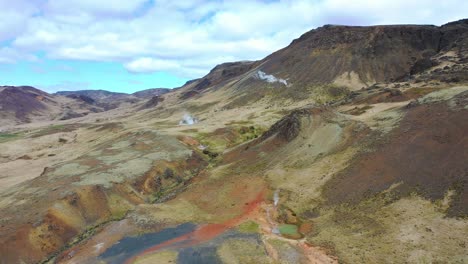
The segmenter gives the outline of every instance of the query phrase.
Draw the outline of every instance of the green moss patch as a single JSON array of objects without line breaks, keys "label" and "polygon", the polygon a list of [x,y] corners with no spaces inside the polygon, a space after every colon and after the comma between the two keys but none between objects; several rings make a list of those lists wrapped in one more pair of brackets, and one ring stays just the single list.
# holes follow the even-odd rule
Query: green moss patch
[{"label": "green moss patch", "polygon": [[288,224],[283,224],[278,227],[280,234],[286,237],[290,238],[294,238],[298,239],[301,238],[301,234],[299,233],[298,228],[296,225]]},{"label": "green moss patch", "polygon": [[20,133],[0,133],[0,143],[6,142],[12,140],[19,138],[22,134]]},{"label": "green moss patch", "polygon": [[238,226],[238,230],[243,233],[258,233],[259,231],[259,227],[258,223],[257,223],[253,221],[247,221]]},{"label": "green moss patch", "polygon": [[203,145],[207,146],[211,151],[218,152],[222,152],[227,149],[236,146],[245,142],[259,137],[265,130],[262,128],[254,126],[233,126],[229,127],[221,128],[209,133],[197,133],[195,136],[198,141]]},{"label": "green moss patch", "polygon": [[263,247],[254,240],[250,239],[230,239],[225,242],[218,248],[217,253],[221,259],[223,263],[253,263],[257,264],[266,263],[271,263]]}]

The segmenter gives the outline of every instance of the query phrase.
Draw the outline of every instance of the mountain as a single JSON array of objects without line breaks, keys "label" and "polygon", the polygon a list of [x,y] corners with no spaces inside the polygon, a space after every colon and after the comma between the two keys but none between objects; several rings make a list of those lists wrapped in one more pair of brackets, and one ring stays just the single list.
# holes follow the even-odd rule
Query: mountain
[{"label": "mountain", "polygon": [[[49,95],[31,87],[0,87],[0,104],[10,118],[26,116],[28,124],[0,126],[0,263],[342,263],[467,263],[466,242],[468,235],[468,78],[468,19],[439,26],[421,25],[399,25],[363,27],[328,25],[309,31],[284,48],[258,61],[231,62],[218,65],[206,75],[170,92],[155,90],[130,95],[96,91],[82,91]],[[66,108],[72,116],[79,108],[83,116],[69,120],[60,120]],[[106,104],[117,103],[118,107],[104,112]]]},{"label": "mountain", "polygon": [[224,83],[228,80],[241,75],[247,72],[252,69],[256,62],[246,61],[238,62],[225,63],[218,65],[210,71],[207,75],[202,78],[194,80],[187,82],[186,86],[194,87],[187,92],[183,94],[183,99],[187,99],[193,96],[198,94],[205,89],[209,87],[225,84]]},{"label": "mountain", "polygon": [[120,107],[124,103],[135,103],[139,101],[138,98],[129,94],[123,93],[112,92],[104,90],[79,90],[77,91],[60,91],[56,93],[57,95],[68,96],[78,95],[81,96],[85,96],[93,100],[101,107],[106,110],[114,109]]},{"label": "mountain", "polygon": [[17,124],[41,122],[45,122],[53,120],[65,120],[73,118],[82,117],[90,113],[101,112],[107,110],[106,106],[97,102],[92,98],[85,95],[69,94],[65,96],[54,94],[49,94],[36,88],[28,86],[4,86],[0,88],[0,115],[1,117],[0,126],[13,126]]},{"label": "mountain", "polygon": [[148,89],[136,92],[131,95],[133,95],[140,98],[147,98],[145,99],[151,98],[154,96],[159,96],[167,93],[171,91],[171,89],[163,88],[151,88],[153,89]]},{"label": "mountain", "polygon": [[20,122],[26,122],[30,121],[31,117],[35,115],[40,115],[48,111],[49,105],[54,105],[56,103],[51,95],[32,87],[27,86],[17,87],[19,88],[8,86],[2,86],[0,89],[0,116],[2,121],[0,124],[14,123],[15,119]]},{"label": "mountain", "polygon": [[75,91],[59,91],[55,93],[58,95],[62,95],[64,96],[76,94],[77,95],[83,95],[91,98],[97,101],[97,100],[101,100],[109,98],[120,98],[128,96],[128,94],[124,93],[112,92],[104,90],[79,90]]},{"label": "mountain", "polygon": [[[370,26],[369,27],[328,25],[309,31],[284,48],[259,61],[231,63],[217,66],[207,76],[186,84],[182,97],[200,96],[202,90],[207,93],[222,86],[226,89],[226,93],[236,94],[237,99],[236,104],[250,103],[261,98],[275,98],[282,100],[291,98],[304,99],[314,94],[326,101],[332,101],[338,96],[342,96],[345,90],[356,90],[369,87],[377,83],[405,81],[412,79],[423,80],[426,76],[419,74],[430,69],[431,79],[444,82],[466,81],[468,51],[466,41],[468,37],[468,21],[465,19],[440,26],[412,25]],[[271,85],[279,89],[270,89]],[[455,63],[457,67],[449,67]]]},{"label": "mountain", "polygon": [[84,96],[90,98],[95,101],[97,105],[98,105],[106,110],[114,109],[120,107],[126,103],[134,104],[142,100],[151,100],[155,96],[159,96],[167,93],[171,91],[171,89],[163,88],[155,88],[139,91],[131,94],[112,92],[104,90],[89,90],[67,91],[60,91],[55,94],[71,97],[69,96]]},{"label": "mountain", "polygon": [[[156,106],[154,96],[159,96],[172,91],[169,89],[159,88],[140,91],[133,94],[119,93],[101,90],[62,91],[52,94],[50,94],[33,87],[27,86],[0,86],[0,127],[5,126],[13,126],[17,124],[37,122],[41,121],[64,120],[86,116],[91,113],[95,113],[107,111],[125,106],[137,106],[143,109],[149,109]],[[144,103],[144,107],[139,105]]]},{"label": "mountain", "polygon": [[60,95],[67,96],[72,95],[82,95],[91,98],[96,101],[107,101],[114,100],[131,99],[135,97],[148,99],[153,96],[157,96],[162,95],[171,91],[171,89],[165,88],[153,88],[139,91],[131,94],[124,93],[112,92],[104,90],[88,90],[66,91],[60,91],[55,94]]}]

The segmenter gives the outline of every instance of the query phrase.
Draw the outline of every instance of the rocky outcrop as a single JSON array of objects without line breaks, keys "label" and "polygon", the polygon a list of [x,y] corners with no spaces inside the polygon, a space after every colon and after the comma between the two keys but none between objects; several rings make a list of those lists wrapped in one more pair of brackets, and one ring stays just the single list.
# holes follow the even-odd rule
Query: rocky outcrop
[{"label": "rocky outcrop", "polygon": [[462,20],[451,22],[444,25],[440,27],[441,35],[440,43],[439,48],[440,50],[445,51],[455,49],[459,51],[467,52],[468,46],[468,40],[467,42],[468,34],[468,19],[462,19]]},{"label": "rocky outcrop", "polygon": [[247,61],[242,61],[240,62],[233,62],[225,63],[218,65],[211,70],[205,77],[192,81],[187,82],[186,85],[190,85],[191,87],[188,91],[182,94],[182,99],[187,99],[192,97],[198,94],[202,91],[209,87],[224,83],[229,80],[246,73],[252,69],[253,69],[257,62]]},{"label": "rocky outcrop", "polygon": [[297,137],[300,131],[301,123],[301,116],[307,113],[307,110],[295,110],[290,114],[284,117],[277,122],[267,131],[261,136],[260,140],[265,140],[270,137],[274,135],[288,142],[292,141],[293,139]]},{"label": "rocky outcrop", "polygon": [[274,74],[284,79],[289,78],[289,82],[298,84],[313,83],[333,83],[336,78],[344,74],[352,73],[356,74],[360,81],[364,83],[384,82],[399,79],[409,74],[412,66],[419,60],[439,51],[439,45],[442,34],[440,28],[433,26],[420,26],[406,25],[361,27],[327,25],[306,33],[294,41],[287,47],[269,56],[263,60],[262,70],[268,73]]},{"label": "rocky outcrop", "polygon": [[151,89],[148,89],[136,92],[131,95],[138,97],[139,98],[150,98],[156,96],[160,96],[164,94],[168,93],[172,90],[171,89],[163,88],[155,88]]},{"label": "rocky outcrop", "polygon": [[143,105],[138,109],[141,110],[155,108],[159,103],[164,101],[164,99],[160,96],[154,96]]},{"label": "rocky outcrop", "polygon": [[317,108],[313,107],[311,108],[307,108],[299,109],[295,110],[290,113],[271,126],[271,128],[263,134],[260,138],[261,141],[265,140],[275,135],[280,139],[289,142],[295,139],[299,134],[301,130],[302,120],[304,118],[309,118],[316,114],[326,111],[324,108]]}]

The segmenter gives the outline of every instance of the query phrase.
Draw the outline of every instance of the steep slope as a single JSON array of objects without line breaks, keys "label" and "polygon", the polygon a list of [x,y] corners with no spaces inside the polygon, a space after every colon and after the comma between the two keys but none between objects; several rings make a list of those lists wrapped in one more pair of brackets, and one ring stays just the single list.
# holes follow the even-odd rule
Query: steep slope
[{"label": "steep slope", "polygon": [[163,88],[151,88],[153,89],[148,89],[136,92],[131,95],[141,98],[149,99],[155,96],[160,96],[167,93],[171,91],[171,89]]},{"label": "steep slope", "polygon": [[389,26],[355,27],[327,25],[304,34],[298,39],[292,42],[290,46],[269,56],[263,60],[262,70],[274,74],[298,84],[321,83],[332,83],[339,77],[354,78],[359,82],[369,85],[376,82],[392,81],[406,76],[409,72],[412,65],[419,59],[437,52],[441,34],[438,28],[433,26]]},{"label": "steep slope", "polygon": [[19,87],[3,86],[0,91],[0,114],[2,122],[3,123],[29,122],[33,116],[39,116],[44,114],[48,111],[50,106],[58,104],[51,95],[32,87],[26,86]]},{"label": "steep slope", "polygon": [[422,60],[428,59],[440,52],[447,52],[453,50],[466,55],[466,40],[468,32],[468,20],[461,20],[438,27],[430,26],[404,25],[359,27],[327,25],[308,32],[292,42],[289,46],[265,58],[260,69],[268,73],[301,85],[313,83],[336,83],[341,85],[341,81],[346,81],[346,85],[353,84],[353,81],[361,83],[365,86],[378,82],[386,82],[400,80],[409,76],[414,66]]},{"label": "steep slope", "polygon": [[275,103],[313,99],[318,103],[327,103],[341,98],[353,90],[370,87],[377,83],[407,82],[414,83],[433,81],[457,83],[466,81],[468,72],[466,40],[468,36],[468,20],[461,20],[438,27],[428,25],[352,26],[327,25],[307,32],[286,47],[257,62],[242,62],[218,65],[205,77],[190,82],[181,88],[181,99],[184,100],[200,96],[223,87],[226,98],[230,103],[224,106],[229,108],[244,105],[261,100],[269,100]]},{"label": "steep slope", "polygon": [[194,80],[187,82],[185,86],[191,87],[188,91],[184,91],[181,98],[183,99],[187,99],[200,94],[201,92],[210,87],[215,87],[220,86],[224,84],[228,81],[234,78],[242,75],[251,70],[256,64],[256,62],[246,61],[242,61],[240,62],[235,62],[225,63],[218,65],[211,70],[207,75],[202,78]]},{"label": "steep slope", "polygon": [[435,92],[426,97],[421,98],[404,110],[405,114],[398,127],[383,139],[379,138],[367,140],[372,150],[357,157],[349,168],[327,183],[326,197],[333,203],[355,202],[383,191],[393,186],[392,191],[397,196],[405,196],[412,192],[416,192],[425,198],[433,200],[442,200],[449,190],[454,191],[448,214],[454,216],[468,216],[468,190],[463,184],[467,180],[468,140],[466,132],[468,128],[468,92],[460,88],[451,100],[440,100],[437,96],[443,96],[447,91]]}]

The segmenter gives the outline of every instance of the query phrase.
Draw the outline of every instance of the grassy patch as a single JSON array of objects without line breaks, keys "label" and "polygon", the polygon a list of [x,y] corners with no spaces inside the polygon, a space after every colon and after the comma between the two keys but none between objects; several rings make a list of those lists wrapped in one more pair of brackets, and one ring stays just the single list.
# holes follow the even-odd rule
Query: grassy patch
[{"label": "grassy patch", "polygon": [[217,102],[208,102],[210,103],[201,104],[189,103],[185,104],[184,108],[189,112],[192,113],[199,113],[207,110],[210,109],[217,104],[219,103]]},{"label": "grassy patch", "polygon": [[18,138],[23,134],[21,133],[0,133],[0,143],[2,143],[13,140]]},{"label": "grassy patch", "polygon": [[298,232],[298,228],[296,225],[288,224],[283,224],[278,227],[279,231],[283,236],[293,238],[300,238],[301,236],[302,235]]},{"label": "grassy patch", "polygon": [[386,263],[390,259],[396,263],[449,263],[463,263],[467,261],[465,240],[468,235],[468,221],[464,219],[447,218],[442,209],[432,202],[414,195],[410,197],[391,202],[384,196],[377,196],[364,201],[356,205],[345,205],[321,209],[318,217],[314,218],[314,231],[307,238],[314,244],[334,249],[340,260],[345,263]]},{"label": "grassy patch", "polygon": [[259,226],[256,222],[252,221],[247,221],[238,226],[238,230],[243,233],[258,233],[259,231]]},{"label": "grassy patch", "polygon": [[67,125],[52,125],[36,132],[31,135],[32,138],[36,138],[41,137],[46,135],[57,134],[55,133],[71,132],[78,129],[81,126],[78,124],[71,124]]},{"label": "grassy patch", "polygon": [[149,199],[149,203],[159,203],[164,201],[172,197],[180,191],[177,187],[182,187],[176,183],[162,189],[159,191],[150,195],[148,199]]},{"label": "grassy patch", "polygon": [[120,196],[115,194],[112,194],[108,196],[108,201],[111,213],[113,218],[116,219],[123,219],[129,210],[135,207],[126,200]]},{"label": "grassy patch", "polygon": [[429,87],[414,87],[416,88],[411,88],[405,91],[404,94],[411,96],[420,97],[418,96],[423,96],[432,92],[439,90],[441,90],[441,88]]},{"label": "grassy patch", "polygon": [[238,121],[231,121],[225,124],[226,126],[239,125],[249,125],[253,123],[252,121],[248,120],[240,120]]},{"label": "grassy patch", "polygon": [[258,264],[267,263],[271,263],[263,247],[254,240],[248,239],[231,239],[226,241],[217,249],[217,253],[221,259],[223,263],[254,263]]},{"label": "grassy patch", "polygon": [[195,137],[201,144],[207,146],[210,151],[220,153],[229,148],[236,146],[245,142],[259,137],[265,130],[265,129],[255,126],[236,126],[234,127],[227,127],[219,129],[209,133],[197,133]]},{"label": "grassy patch", "polygon": [[178,253],[175,251],[161,251],[163,252],[158,252],[151,254],[140,256],[136,259],[134,263],[137,264],[159,263],[177,263],[177,259]]},{"label": "grassy patch", "polygon": [[345,87],[336,86],[332,85],[325,85],[327,86],[322,86],[314,87],[311,91],[311,97],[315,100],[317,104],[326,104],[333,101],[339,100],[344,98],[349,94],[349,90]]}]

